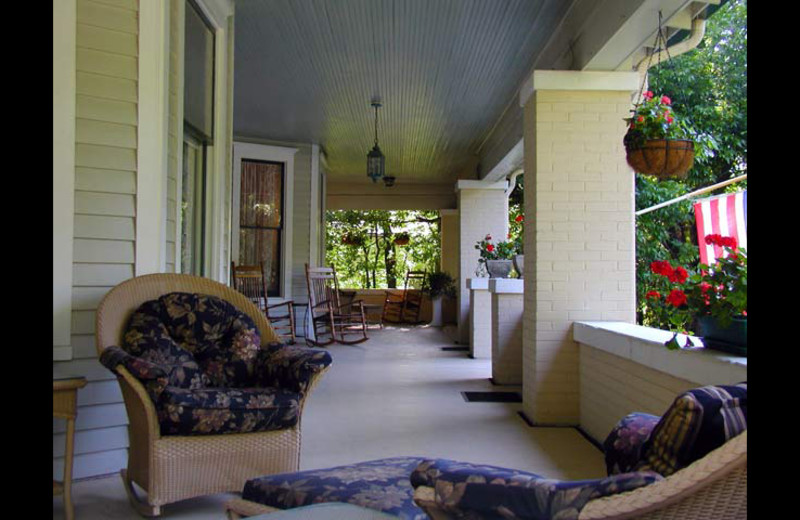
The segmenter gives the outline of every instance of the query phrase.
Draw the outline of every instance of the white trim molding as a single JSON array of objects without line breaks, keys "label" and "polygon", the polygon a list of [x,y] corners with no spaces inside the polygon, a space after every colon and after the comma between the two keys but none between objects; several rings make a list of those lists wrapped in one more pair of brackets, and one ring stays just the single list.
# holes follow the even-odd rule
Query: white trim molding
[{"label": "white trim molding", "polygon": [[76,0],[53,0],[53,360],[68,360],[72,358],[71,340],[73,251],[75,183],[76,68],[77,8]]},{"label": "white trim molding", "polygon": [[507,183],[505,180],[499,181],[487,181],[477,180],[461,179],[456,182],[455,189],[456,192],[463,190],[475,189],[480,190],[501,190],[505,191],[507,188]]},{"label": "white trim molding", "polygon": [[297,148],[239,142],[233,142],[233,149],[231,225],[231,259],[238,259],[239,249],[239,202],[241,191],[241,163],[243,159],[251,159],[284,163],[284,188],[283,229],[281,241],[281,298],[292,299],[292,272],[293,220],[294,165],[294,157],[298,150]]},{"label": "white trim molding", "polygon": [[520,106],[523,108],[534,92],[540,90],[571,90],[594,91],[636,91],[640,86],[640,75],[636,72],[577,71],[567,70],[536,70],[527,80],[520,90],[519,99]]},{"label": "white trim molding", "polygon": [[137,174],[135,272],[137,276],[150,273],[163,272],[166,268],[166,221],[168,162],[167,137],[168,133],[169,65],[169,21],[170,11],[168,2],[141,2],[139,14],[139,51],[137,154]]}]

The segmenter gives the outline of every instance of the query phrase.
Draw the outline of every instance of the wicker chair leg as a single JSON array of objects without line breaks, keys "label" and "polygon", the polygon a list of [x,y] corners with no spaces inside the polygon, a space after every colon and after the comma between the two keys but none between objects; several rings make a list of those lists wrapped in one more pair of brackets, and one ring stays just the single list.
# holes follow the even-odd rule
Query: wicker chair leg
[{"label": "wicker chair leg", "polygon": [[120,472],[127,495],[131,504],[140,515],[147,517],[157,517],[161,515],[160,506],[151,505],[141,499],[134,489],[132,480],[128,476],[127,469],[122,469]]}]

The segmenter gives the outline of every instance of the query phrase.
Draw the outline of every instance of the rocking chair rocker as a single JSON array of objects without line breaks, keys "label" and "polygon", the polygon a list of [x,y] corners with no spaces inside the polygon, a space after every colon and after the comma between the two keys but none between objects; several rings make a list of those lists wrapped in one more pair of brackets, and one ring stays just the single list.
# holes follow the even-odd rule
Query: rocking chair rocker
[{"label": "rocking chair rocker", "polygon": [[325,346],[335,342],[345,344],[356,344],[367,340],[367,324],[363,301],[357,300],[344,304],[340,303],[340,294],[336,272],[334,267],[311,267],[305,264],[309,301],[309,317],[313,327],[314,339],[307,338],[307,342],[315,346]]}]

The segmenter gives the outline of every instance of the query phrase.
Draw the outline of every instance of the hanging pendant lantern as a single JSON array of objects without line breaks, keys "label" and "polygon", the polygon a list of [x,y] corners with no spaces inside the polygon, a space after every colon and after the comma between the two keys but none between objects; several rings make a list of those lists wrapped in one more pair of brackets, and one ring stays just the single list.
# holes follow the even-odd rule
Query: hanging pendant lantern
[{"label": "hanging pendant lantern", "polygon": [[378,145],[377,128],[377,122],[378,118],[377,111],[381,104],[374,100],[371,104],[375,109],[375,143],[373,148],[367,155],[367,175],[374,182],[383,177],[385,173],[385,157],[382,153]]}]

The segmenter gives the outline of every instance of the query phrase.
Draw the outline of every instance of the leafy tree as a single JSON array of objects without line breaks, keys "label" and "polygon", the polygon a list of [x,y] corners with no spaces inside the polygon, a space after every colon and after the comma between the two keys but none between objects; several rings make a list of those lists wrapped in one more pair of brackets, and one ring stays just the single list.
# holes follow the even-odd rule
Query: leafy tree
[{"label": "leafy tree", "polygon": [[[366,288],[395,288],[409,270],[424,270],[430,273],[437,270],[440,253],[440,227],[438,213],[434,211],[339,210],[326,212],[326,264],[335,265],[342,286]],[[411,239],[407,246],[396,245],[395,240],[402,233],[407,233]],[[343,243],[344,237],[360,237],[360,242],[351,245]]]},{"label": "leafy tree", "polygon": [[[705,37],[697,48],[652,68],[649,74],[649,89],[659,95],[669,95],[675,112],[688,121],[696,133],[695,141],[701,143],[692,169],[685,180],[657,181],[649,177],[636,175],[636,207],[637,211],[672,199],[698,189],[747,173],[747,0],[730,0],[708,19]],[[694,213],[691,201],[683,201],[639,216],[636,223],[637,271],[637,322],[653,327],[668,329],[670,324],[648,308],[645,294],[652,285],[654,274],[649,270],[652,261],[665,261],[689,267],[698,265],[699,259]],[[726,191],[738,191],[746,187],[746,182],[727,186]]]}]

